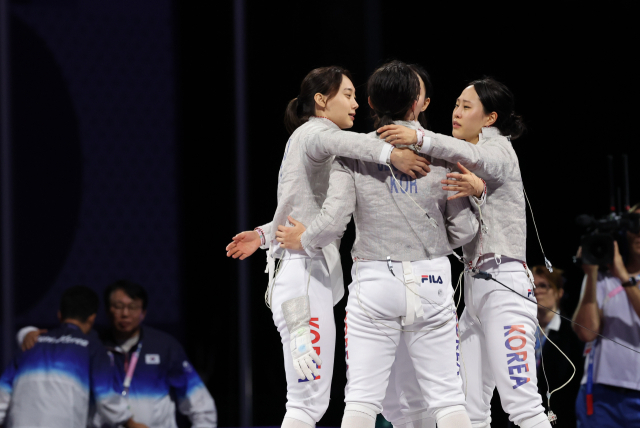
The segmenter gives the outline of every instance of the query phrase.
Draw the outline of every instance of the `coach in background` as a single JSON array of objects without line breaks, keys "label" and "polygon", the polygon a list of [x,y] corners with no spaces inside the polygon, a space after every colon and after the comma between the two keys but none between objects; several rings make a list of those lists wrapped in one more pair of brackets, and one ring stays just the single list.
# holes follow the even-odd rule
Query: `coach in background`
[{"label": "coach in background", "polygon": [[99,304],[99,298],[95,292],[83,285],[67,289],[63,294],[58,315],[62,325],[53,331],[41,334],[33,348],[23,353],[9,366],[0,379],[0,425],[9,428],[28,428],[37,427],[60,428],[86,428],[91,395],[95,403],[97,413],[112,426],[121,424],[128,428],[147,428],[144,425],[134,422],[126,401],[113,387],[114,371],[106,350],[98,340],[88,334],[95,320]]},{"label": "coach in background", "polygon": [[541,396],[546,412],[548,409],[547,391],[551,392],[563,385],[572,377],[574,370],[568,358],[576,368],[576,372],[570,383],[551,395],[551,409],[557,416],[559,425],[566,428],[576,428],[575,403],[579,388],[583,370],[583,353],[584,345],[578,338],[572,329],[571,323],[554,312],[561,312],[560,302],[564,293],[562,271],[554,266],[552,273],[543,266],[534,266],[532,270],[535,287],[533,291],[536,299],[539,304],[537,316],[540,330],[537,334],[536,359],[537,373],[545,373],[538,376],[538,390]]},{"label": "coach in background", "polygon": [[[194,428],[213,428],[217,426],[217,414],[214,402],[206,387],[189,362],[183,349],[176,339],[165,333],[141,324],[146,315],[148,300],[147,292],[141,285],[125,280],[120,280],[108,286],[104,293],[104,299],[112,327],[101,339],[111,354],[115,364],[118,381],[136,419],[154,428],[177,428],[176,417],[176,402],[179,411],[189,417]],[[109,427],[109,422],[97,413],[92,426],[103,428]],[[33,331],[25,336],[25,342],[30,342],[40,331]]]},{"label": "coach in background", "polygon": [[[603,427],[640,427],[640,353],[640,291],[638,287],[640,279],[640,233],[626,232],[627,259],[625,264],[622,258],[617,243],[615,243],[614,260],[607,271],[599,272],[596,265],[582,265],[585,275],[581,299],[574,315],[574,321],[588,328],[625,345],[633,351],[610,341],[599,338],[596,334],[574,325],[574,330],[582,341],[588,342],[585,348],[585,371],[576,404],[576,412],[580,428]],[[632,208],[631,212],[640,213],[640,204]]]}]

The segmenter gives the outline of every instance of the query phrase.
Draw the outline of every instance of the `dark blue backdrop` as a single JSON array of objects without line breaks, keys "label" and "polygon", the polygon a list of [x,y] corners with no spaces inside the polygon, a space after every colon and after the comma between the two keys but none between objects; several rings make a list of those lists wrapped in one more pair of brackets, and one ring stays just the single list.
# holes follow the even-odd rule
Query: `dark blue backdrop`
[{"label": "dark blue backdrop", "polygon": [[99,291],[116,279],[125,278],[141,283],[151,291],[147,321],[176,332],[180,319],[178,232],[174,39],[171,2],[167,0],[139,1],[35,0],[12,3],[12,43],[15,216],[15,283],[17,324],[49,325],[54,323],[58,299],[63,289],[74,284],[84,284]]}]

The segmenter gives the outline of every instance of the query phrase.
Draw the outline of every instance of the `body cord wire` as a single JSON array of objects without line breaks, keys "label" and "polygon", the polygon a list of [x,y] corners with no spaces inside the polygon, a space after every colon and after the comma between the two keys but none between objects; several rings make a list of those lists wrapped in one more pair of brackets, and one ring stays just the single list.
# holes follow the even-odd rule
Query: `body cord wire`
[{"label": "body cord wire", "polygon": [[[631,351],[635,353],[640,354],[640,352],[613,339],[609,338],[586,327],[572,320],[556,311],[541,304],[522,295],[516,291],[494,278],[491,275],[476,268],[474,269],[482,275],[477,277],[488,281],[489,279],[494,281],[516,294],[525,300],[535,304],[554,313],[558,315],[562,318],[588,331],[597,335],[597,336],[610,341]],[[486,274],[489,277],[485,277]]]},{"label": "body cord wire", "polygon": [[553,268],[551,263],[547,258],[544,251],[539,235],[532,208],[525,190],[523,185],[523,192],[528,206],[530,211],[536,234],[541,250],[542,254],[544,258],[546,268],[550,271],[548,272],[553,272]]},{"label": "body cord wire", "polygon": [[564,384],[550,392],[549,391],[549,385],[548,380],[546,376],[546,372],[544,368],[544,364],[542,352],[542,349],[540,349],[541,363],[543,371],[547,385],[547,396],[548,408],[551,412],[551,404],[550,406],[551,395],[557,391],[563,388],[570,383],[573,379],[576,373],[576,368],[572,361],[547,335],[544,331],[544,329],[540,329],[540,330],[549,342],[554,345],[559,352],[568,360],[571,365],[573,369],[573,373],[568,381],[567,380]]}]

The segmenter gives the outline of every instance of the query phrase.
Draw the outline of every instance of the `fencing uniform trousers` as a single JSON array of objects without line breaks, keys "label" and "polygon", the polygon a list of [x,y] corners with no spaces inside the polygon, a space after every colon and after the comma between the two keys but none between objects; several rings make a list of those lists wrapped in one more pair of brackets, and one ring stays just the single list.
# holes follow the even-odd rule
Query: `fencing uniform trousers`
[{"label": "fencing uniform trousers", "polygon": [[403,326],[401,318],[407,315],[407,293],[411,293],[403,282],[404,274],[401,262],[392,262],[394,277],[384,261],[357,261],[353,266],[345,323],[345,338],[347,373],[347,385],[345,389],[345,402],[349,405],[363,405],[377,414],[383,411],[382,403],[386,393],[390,374],[399,344],[404,341],[410,359],[413,364],[420,391],[427,405],[427,414],[433,416],[438,409],[465,404],[456,359],[456,318],[452,301],[451,272],[449,261],[445,256],[439,259],[410,262],[424,315],[416,318],[414,323]]},{"label": "fencing uniform trousers", "polygon": [[[323,256],[311,258],[303,254],[286,251],[274,283],[272,293],[272,302],[273,320],[281,336],[287,384],[286,418],[293,418],[312,426],[321,419],[328,407],[333,369],[336,332],[333,311],[333,298],[329,272]],[[312,381],[300,380],[293,366],[289,334],[281,306],[283,302],[307,294],[307,282],[311,315],[310,327],[313,347],[323,363],[319,368],[320,375]]]},{"label": "fencing uniform trousers", "polygon": [[494,388],[498,389],[502,406],[511,421],[521,426],[536,425],[530,419],[535,417],[535,421],[546,419],[538,392],[535,356],[535,335],[537,324],[537,305],[525,300],[521,296],[534,300],[533,287],[522,262],[503,257],[500,265],[493,258],[480,266],[481,270],[491,273],[493,277],[516,291],[518,295],[492,280],[476,279],[465,273],[465,309],[459,322],[462,364],[461,373],[465,389],[467,411],[474,427],[488,427],[490,420],[490,404]]},{"label": "fencing uniform trousers", "polygon": [[398,345],[395,361],[392,366],[385,397],[382,403],[384,418],[397,428],[436,428],[435,419],[427,414],[427,404],[423,397],[405,341],[401,341]]}]

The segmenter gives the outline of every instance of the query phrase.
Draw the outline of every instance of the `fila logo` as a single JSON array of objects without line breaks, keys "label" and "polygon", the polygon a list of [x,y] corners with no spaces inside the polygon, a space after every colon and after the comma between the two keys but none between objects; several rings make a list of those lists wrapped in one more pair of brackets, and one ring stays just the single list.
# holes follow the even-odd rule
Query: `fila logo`
[{"label": "fila logo", "polygon": [[526,297],[530,297],[532,294],[532,290],[530,289],[526,290],[528,291],[528,296]]},{"label": "fila logo", "polygon": [[423,283],[427,282],[437,284],[443,284],[443,282],[441,276],[439,276],[438,275],[437,280],[435,275],[422,275],[421,278],[422,278],[421,282]]},{"label": "fila logo", "polygon": [[152,365],[156,365],[160,364],[160,356],[157,354],[146,354],[145,357],[145,363],[148,364]]}]

